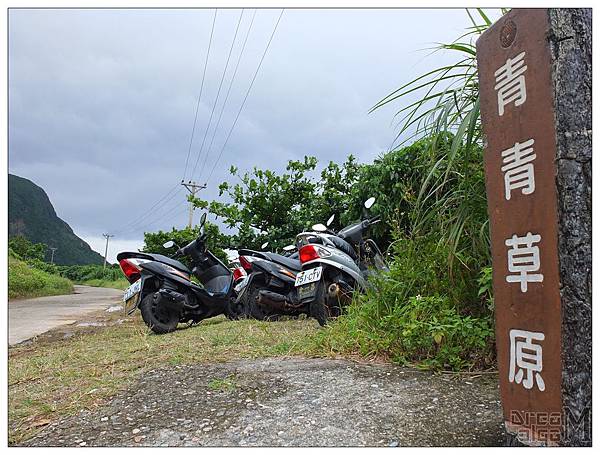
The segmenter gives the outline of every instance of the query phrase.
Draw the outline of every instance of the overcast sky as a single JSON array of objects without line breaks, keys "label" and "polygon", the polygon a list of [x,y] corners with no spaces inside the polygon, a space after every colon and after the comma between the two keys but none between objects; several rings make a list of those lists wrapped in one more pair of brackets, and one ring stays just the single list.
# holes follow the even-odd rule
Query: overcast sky
[{"label": "overcast sky", "polygon": [[[29,179],[46,190],[59,216],[95,249],[103,253],[103,231],[119,234],[112,240],[109,257],[112,261],[119,250],[142,246],[143,231],[183,227],[187,222],[184,188],[168,192],[183,178],[198,94],[200,89],[214,10],[10,10],[9,14],[9,172]],[[233,164],[243,171],[255,166],[281,170],[289,159],[301,159],[305,154],[316,155],[322,164],[330,160],[341,162],[351,153],[367,163],[388,148],[395,134],[392,118],[399,105],[367,114],[369,108],[389,92],[427,70],[453,60],[453,55],[426,51],[437,42],[448,42],[460,35],[469,22],[464,9],[391,10],[286,10],[240,117],[203,196],[217,199],[219,182],[229,179],[228,168]],[[241,10],[218,10],[190,159],[185,177],[204,183],[213,168],[281,10],[258,10],[212,146],[208,148],[254,10],[245,9],[202,156],[198,157]],[[168,193],[165,201],[148,213],[149,208]]]}]

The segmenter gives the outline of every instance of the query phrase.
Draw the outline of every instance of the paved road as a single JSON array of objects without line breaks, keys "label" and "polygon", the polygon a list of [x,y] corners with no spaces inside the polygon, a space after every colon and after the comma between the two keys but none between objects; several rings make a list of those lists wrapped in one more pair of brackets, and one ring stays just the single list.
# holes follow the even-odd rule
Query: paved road
[{"label": "paved road", "polygon": [[75,293],[70,295],[41,297],[32,299],[10,301],[8,306],[9,310],[9,345],[13,345],[29,339],[60,325],[74,323],[86,314],[107,308],[119,302],[124,291],[113,289],[75,285]]}]

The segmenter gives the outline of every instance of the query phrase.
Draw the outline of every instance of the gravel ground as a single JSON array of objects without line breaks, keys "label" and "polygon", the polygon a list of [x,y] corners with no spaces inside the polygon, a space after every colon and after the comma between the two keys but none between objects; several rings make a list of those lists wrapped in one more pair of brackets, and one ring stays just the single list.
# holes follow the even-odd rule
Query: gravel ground
[{"label": "gravel ground", "polygon": [[125,391],[100,408],[57,421],[23,444],[33,446],[486,446],[502,444],[502,418],[496,376],[437,375],[386,364],[362,364],[344,360],[287,358],[280,359],[244,360],[226,363],[179,366],[151,371]]}]

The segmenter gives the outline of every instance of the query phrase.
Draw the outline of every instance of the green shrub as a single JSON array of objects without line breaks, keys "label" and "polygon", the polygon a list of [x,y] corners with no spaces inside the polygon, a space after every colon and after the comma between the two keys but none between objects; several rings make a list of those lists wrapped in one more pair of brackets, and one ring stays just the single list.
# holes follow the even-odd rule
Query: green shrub
[{"label": "green shrub", "polygon": [[494,353],[493,344],[494,334],[492,313],[478,296],[478,269],[465,267],[472,259],[464,257],[461,267],[455,266],[451,274],[448,269],[447,260],[449,249],[431,236],[417,239],[399,239],[393,244],[395,257],[390,266],[390,271],[371,280],[372,286],[365,294],[357,295],[345,314],[318,335],[314,341],[336,352],[356,352],[364,356],[386,356],[399,363],[412,364],[425,368],[457,370],[476,367],[486,367],[493,361]]},{"label": "green shrub", "polygon": [[92,280],[102,280],[115,281],[124,278],[122,271],[118,265],[107,265],[105,269],[102,265],[89,264],[89,265],[58,266],[58,270],[60,275],[75,282],[82,282]]},{"label": "green shrub", "polygon": [[9,255],[8,280],[8,293],[9,299],[33,297],[52,295],[68,294],[73,292],[73,285],[68,279],[39,270],[29,264]]}]

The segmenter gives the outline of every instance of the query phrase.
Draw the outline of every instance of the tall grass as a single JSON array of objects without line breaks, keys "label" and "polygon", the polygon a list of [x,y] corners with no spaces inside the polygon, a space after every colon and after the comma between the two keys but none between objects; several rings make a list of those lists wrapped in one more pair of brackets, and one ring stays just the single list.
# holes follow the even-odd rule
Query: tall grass
[{"label": "tall grass", "polygon": [[[483,154],[475,41],[492,23],[482,9],[466,10],[472,25],[452,43],[436,45],[435,51],[448,51],[456,53],[456,63],[436,68],[403,85],[376,103],[371,111],[392,103],[401,103],[408,95],[419,93],[420,99],[400,108],[396,114],[400,125],[396,141],[406,133],[413,131],[404,142],[422,138],[430,138],[429,161],[418,190],[413,216],[412,231],[416,234],[425,234],[434,230],[439,233],[441,241],[450,246],[449,262],[450,268],[467,253],[489,262],[489,239],[483,170]],[[439,147],[448,137],[452,137],[450,147]]]},{"label": "tall grass", "polygon": [[[489,284],[490,264],[488,221],[483,168],[483,157],[475,40],[492,24],[486,14],[479,9],[472,12],[467,10],[472,25],[453,43],[437,45],[437,50],[453,51],[457,57],[455,63],[434,69],[405,84],[376,103],[372,110],[393,103],[402,103],[408,95],[420,94],[419,100],[400,107],[396,114],[400,126],[395,143],[407,133],[408,138],[398,144],[398,148],[380,160],[383,165],[389,166],[388,174],[402,174],[397,180],[404,196],[391,249],[393,257],[389,272],[374,281],[368,292],[355,298],[346,315],[321,333],[319,341],[334,352],[355,352],[368,356],[384,356],[396,361],[425,367],[458,369],[487,367],[494,362],[494,337],[491,288]],[[410,158],[409,170],[402,166],[406,158]],[[402,146],[408,141],[414,141],[410,148]]]}]

